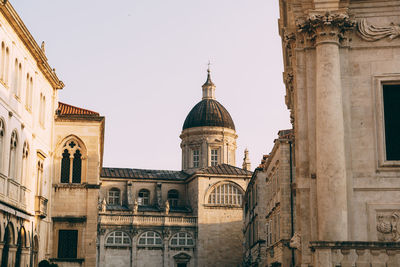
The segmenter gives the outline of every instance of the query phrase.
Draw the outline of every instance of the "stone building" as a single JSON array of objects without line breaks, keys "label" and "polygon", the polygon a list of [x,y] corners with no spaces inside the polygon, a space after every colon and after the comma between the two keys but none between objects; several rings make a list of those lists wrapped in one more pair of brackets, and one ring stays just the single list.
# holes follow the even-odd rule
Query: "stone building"
[{"label": "stone building", "polygon": [[278,134],[278,138],[274,142],[274,146],[269,155],[265,155],[259,167],[255,170],[247,188],[245,195],[244,228],[243,230],[245,238],[244,266],[291,266],[294,256],[290,247],[290,240],[294,233],[295,207],[294,209],[295,197],[292,193],[291,186],[295,183],[294,176],[293,139],[293,135],[291,130],[281,130]]},{"label": "stone building", "polygon": [[235,167],[236,137],[235,127],[231,117],[225,108],[215,100],[215,87],[208,72],[207,82],[203,85],[203,98],[189,113],[184,123],[181,135],[182,161],[182,171],[109,168],[103,168],[101,175],[99,226],[98,247],[98,266],[172,266],[241,266],[242,236],[241,232],[243,211],[242,205],[244,192],[252,173],[248,170]]},{"label": "stone building", "polygon": [[241,228],[243,194],[251,175],[248,162],[244,165],[247,169],[235,168],[236,138],[235,125],[227,110],[215,99],[215,87],[209,73],[203,88],[203,98],[190,112],[186,119],[180,136],[182,140],[182,171],[176,171],[103,168],[103,151],[105,119],[96,112],[59,102],[57,92],[65,86],[47,62],[44,43],[39,47],[9,1],[0,1],[0,198],[0,252],[1,266],[37,266],[40,261],[47,260],[61,267],[125,266],[238,266],[241,262],[242,239]]},{"label": "stone building", "polygon": [[52,214],[49,205],[52,193],[52,178],[53,160],[52,155],[54,150],[53,135],[55,128],[53,117],[54,112],[57,107],[57,100],[58,90],[64,88],[63,84],[49,65],[44,50],[44,44],[40,48],[16,12],[8,1],[0,1],[0,8],[0,144],[0,256],[1,266],[30,266],[37,264],[39,259],[47,258],[51,256]]},{"label": "stone building", "polygon": [[399,226],[400,198],[400,147],[398,142],[400,90],[400,40],[399,36],[400,12],[400,1],[310,0],[280,0],[280,11],[279,28],[282,39],[285,71],[284,78],[286,85],[286,103],[291,112],[294,125],[296,165],[296,204],[297,216],[295,228],[298,246],[296,253],[296,266],[400,266]]}]

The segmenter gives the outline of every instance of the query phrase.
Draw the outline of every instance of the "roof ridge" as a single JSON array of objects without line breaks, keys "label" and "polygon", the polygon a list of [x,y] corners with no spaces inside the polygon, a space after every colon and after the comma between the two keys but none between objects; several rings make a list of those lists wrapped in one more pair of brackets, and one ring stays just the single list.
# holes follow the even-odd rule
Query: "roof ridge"
[{"label": "roof ridge", "polygon": [[[59,101],[58,104],[58,110],[60,111],[60,115],[95,115],[99,116],[99,113],[91,110],[82,108],[75,106],[62,102]],[[73,111],[67,110],[65,110],[69,108],[74,110]],[[76,112],[76,111],[80,111],[81,112]]]}]

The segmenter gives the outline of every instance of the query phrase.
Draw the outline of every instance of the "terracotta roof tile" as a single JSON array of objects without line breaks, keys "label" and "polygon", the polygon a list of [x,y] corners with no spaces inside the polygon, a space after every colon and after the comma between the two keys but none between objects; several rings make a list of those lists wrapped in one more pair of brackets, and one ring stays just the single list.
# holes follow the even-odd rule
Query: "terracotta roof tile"
[{"label": "terracotta roof tile", "polygon": [[99,113],[89,110],[77,107],[67,104],[60,102],[59,103],[57,111],[57,115],[84,115],[99,116]]}]

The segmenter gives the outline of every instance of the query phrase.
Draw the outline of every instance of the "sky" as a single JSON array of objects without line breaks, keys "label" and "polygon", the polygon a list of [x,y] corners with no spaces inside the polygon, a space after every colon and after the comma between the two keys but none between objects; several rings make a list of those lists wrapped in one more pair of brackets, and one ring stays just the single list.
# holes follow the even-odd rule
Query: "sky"
[{"label": "sky", "polygon": [[45,41],[46,53],[50,63],[66,86],[59,93],[59,101],[98,112],[106,118],[103,167],[115,167],[181,170],[180,135],[185,118],[193,106],[201,100],[201,86],[206,80],[207,63],[211,61],[211,75],[216,87],[216,98],[229,112],[233,118],[238,136],[237,145],[236,166],[242,166],[244,149],[248,148],[253,169],[260,163],[263,154],[269,154],[279,129],[290,129],[289,113],[284,103],[285,90],[282,77],[283,70],[281,40],[278,31],[279,1],[253,0],[119,0],[115,1],[97,0],[73,0],[65,1],[43,0],[10,0],[27,27],[38,43]]}]

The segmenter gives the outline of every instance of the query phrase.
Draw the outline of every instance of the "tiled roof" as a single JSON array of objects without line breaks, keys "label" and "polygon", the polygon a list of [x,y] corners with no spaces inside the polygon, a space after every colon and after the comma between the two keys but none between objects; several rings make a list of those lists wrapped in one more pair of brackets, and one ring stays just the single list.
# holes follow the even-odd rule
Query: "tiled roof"
[{"label": "tiled roof", "polygon": [[60,102],[59,103],[57,111],[57,115],[84,115],[99,116],[99,113],[89,110],[77,107],[67,104]]},{"label": "tiled roof", "polygon": [[160,170],[135,169],[126,168],[102,168],[101,177],[114,178],[122,178],[145,179],[151,179],[172,180],[185,180],[189,175],[182,171]]},{"label": "tiled roof", "polygon": [[232,175],[252,175],[252,172],[230,165],[226,164],[220,164],[220,165],[202,168],[202,169],[196,171],[197,174],[213,174]]},{"label": "tiled roof", "polygon": [[138,179],[171,180],[179,180],[183,181],[190,177],[194,174],[203,174],[240,175],[244,175],[248,176],[252,175],[252,172],[244,170],[240,168],[226,164],[221,164],[216,166],[208,167],[197,170],[193,173],[189,174],[183,171],[161,170],[136,169],[126,168],[102,168],[101,175],[99,175],[103,178],[127,178]]}]

